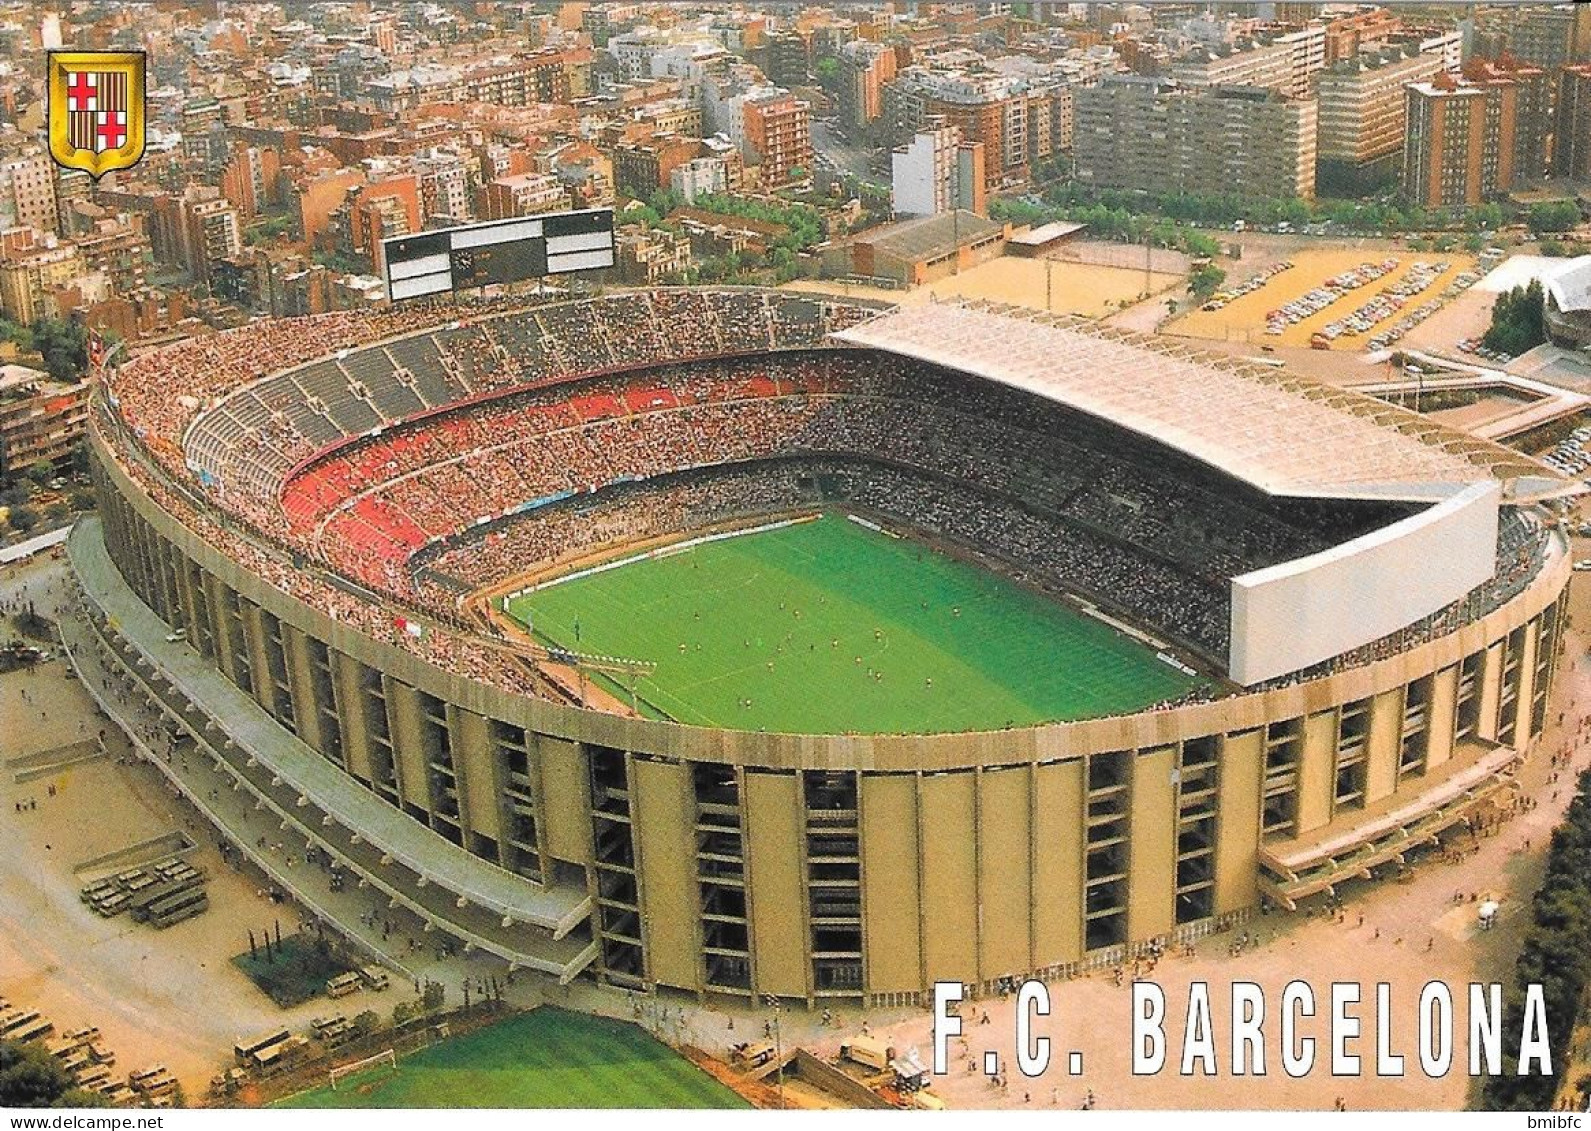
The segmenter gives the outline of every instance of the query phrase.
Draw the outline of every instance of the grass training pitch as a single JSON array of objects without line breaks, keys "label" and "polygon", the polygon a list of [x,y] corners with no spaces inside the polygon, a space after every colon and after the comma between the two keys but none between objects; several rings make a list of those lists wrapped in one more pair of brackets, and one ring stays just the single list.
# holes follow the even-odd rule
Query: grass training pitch
[{"label": "grass training pitch", "polygon": [[384,1065],[345,1077],[334,1091],[328,1085],[287,1099],[278,1106],[309,1108],[747,1108],[749,1103],[636,1026],[628,1023],[546,1007],[438,1044],[399,1061],[396,1072]]},{"label": "grass training pitch", "polygon": [[507,611],[547,643],[579,652],[651,661],[657,669],[636,684],[642,705],[683,723],[784,733],[918,733],[994,729],[1131,711],[1190,689],[1200,681],[1164,663],[1146,645],[1072,608],[909,538],[878,533],[831,512],[818,520],[699,544],[553,584],[510,600]]}]

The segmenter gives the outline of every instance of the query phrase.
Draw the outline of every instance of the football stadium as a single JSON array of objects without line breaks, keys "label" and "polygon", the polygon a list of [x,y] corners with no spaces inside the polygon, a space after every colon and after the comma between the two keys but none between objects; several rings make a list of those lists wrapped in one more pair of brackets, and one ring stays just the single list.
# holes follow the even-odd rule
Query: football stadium
[{"label": "football stadium", "polygon": [[70,643],[94,649],[198,754],[159,769],[250,856],[254,835],[208,802],[219,782],[446,938],[518,969],[624,987],[870,1005],[918,1004],[937,979],[994,992],[1022,975],[1064,976],[1388,873],[1506,798],[1516,764],[1547,719],[1571,568],[1559,501],[1578,487],[1542,463],[1394,406],[1269,367],[1085,321],[974,301],[891,307],[805,293],[733,288],[671,288],[565,297],[517,296],[273,320],[139,354],[97,381],[90,432],[102,518],[78,524],[68,546],[83,601]]}]

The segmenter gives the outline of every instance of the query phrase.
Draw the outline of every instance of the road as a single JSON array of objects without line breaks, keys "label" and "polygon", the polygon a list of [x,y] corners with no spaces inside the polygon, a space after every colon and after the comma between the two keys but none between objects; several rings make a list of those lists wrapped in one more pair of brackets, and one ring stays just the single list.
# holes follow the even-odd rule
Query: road
[{"label": "road", "polygon": [[832,167],[840,173],[854,176],[867,183],[885,187],[873,173],[871,168],[872,154],[868,148],[856,145],[838,137],[833,129],[816,119],[812,119],[810,126],[811,139],[818,165],[822,167]]}]

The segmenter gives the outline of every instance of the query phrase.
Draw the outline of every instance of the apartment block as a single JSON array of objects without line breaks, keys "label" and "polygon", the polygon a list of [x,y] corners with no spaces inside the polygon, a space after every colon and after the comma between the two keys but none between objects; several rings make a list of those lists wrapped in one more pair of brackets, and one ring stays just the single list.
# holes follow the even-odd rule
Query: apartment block
[{"label": "apartment block", "polygon": [[1334,196],[1354,196],[1373,192],[1397,180],[1401,163],[1406,121],[1405,85],[1430,79],[1442,71],[1441,56],[1408,48],[1358,55],[1338,63],[1320,73],[1317,79],[1318,125],[1318,159],[1317,186],[1322,193]]},{"label": "apartment block", "polygon": [[785,92],[761,98],[747,98],[743,105],[743,127],[746,146],[759,161],[762,168],[762,183],[767,187],[781,186],[811,173],[813,156],[810,134],[809,110],[806,103]]},{"label": "apartment block", "polygon": [[1501,91],[1457,82],[1444,75],[1434,81],[1412,84],[1406,88],[1407,129],[1401,186],[1409,199],[1429,207],[1474,205],[1507,189],[1512,179],[1512,145],[1502,143]]},{"label": "apartment block", "polygon": [[841,119],[849,129],[863,129],[873,124],[883,115],[885,106],[884,88],[895,79],[897,72],[897,57],[893,47],[883,44],[857,40],[843,46],[837,57],[839,68],[837,102]]},{"label": "apartment block", "polygon": [[1314,198],[1318,119],[1316,101],[1289,99],[1270,89],[1248,86],[1183,87],[1171,81],[1115,75],[1096,87],[1076,90],[1075,162],[1079,181],[1097,186],[1153,192],[1176,191],[1205,195],[1231,194],[1251,198]]},{"label": "apartment block", "polygon": [[1565,67],[1559,72],[1557,90],[1553,153],[1553,175],[1582,180],[1591,179],[1591,64],[1577,64]]},{"label": "apartment block", "polygon": [[1294,98],[1307,98],[1311,92],[1311,77],[1324,68],[1326,60],[1326,30],[1324,25],[1315,24],[1277,36],[1270,40],[1234,50],[1200,48],[1171,66],[1170,77],[1187,86],[1241,85],[1268,88]]},{"label": "apartment block", "polygon": [[892,195],[894,212],[900,217],[938,215],[958,209],[979,214],[986,214],[982,142],[965,142],[958,127],[944,125],[918,132],[908,144],[895,149],[892,154]]}]

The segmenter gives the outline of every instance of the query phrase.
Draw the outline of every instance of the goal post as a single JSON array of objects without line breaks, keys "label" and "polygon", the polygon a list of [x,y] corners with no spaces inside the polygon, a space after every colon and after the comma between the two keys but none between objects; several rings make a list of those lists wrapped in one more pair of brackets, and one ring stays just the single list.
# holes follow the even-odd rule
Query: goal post
[{"label": "goal post", "polygon": [[392,1047],[372,1055],[328,1070],[329,1083],[332,1090],[336,1090],[340,1080],[348,1076],[385,1063],[395,1072],[397,1068],[396,1054]]}]

